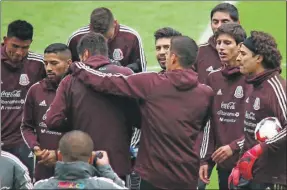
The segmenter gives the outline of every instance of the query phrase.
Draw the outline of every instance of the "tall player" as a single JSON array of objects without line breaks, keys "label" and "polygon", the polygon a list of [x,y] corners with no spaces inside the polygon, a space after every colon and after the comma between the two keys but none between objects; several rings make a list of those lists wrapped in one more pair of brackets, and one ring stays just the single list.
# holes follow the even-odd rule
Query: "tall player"
[{"label": "tall player", "polygon": [[15,155],[26,165],[29,170],[31,176],[32,176],[33,166],[33,156],[30,150],[26,145],[21,135],[20,127],[21,123],[23,106],[28,89],[35,83],[43,79],[46,75],[43,61],[43,57],[35,53],[29,52],[29,49],[33,39],[33,26],[25,20],[15,20],[8,25],[7,36],[4,37],[4,43],[1,44],[1,140],[3,143],[2,149]]},{"label": "tall player", "polygon": [[[71,53],[68,47],[64,44],[59,43],[55,43],[48,46],[44,51],[44,60],[47,76],[48,77],[35,84],[29,89],[24,106],[24,111],[21,129],[23,137],[30,149],[36,154],[38,158],[34,176],[36,181],[52,177],[54,173],[54,167],[56,160],[56,156],[55,152],[58,147],[58,143],[61,137],[61,133],[48,130],[45,122],[46,116],[46,112],[53,100],[56,94],[57,87],[72,61],[71,58]],[[36,153],[41,150],[45,150],[39,155]]]},{"label": "tall player", "polygon": [[135,72],[141,72],[146,71],[146,60],[142,42],[141,38],[137,31],[127,26],[118,23],[118,21],[114,19],[112,12],[107,8],[101,7],[93,10],[90,17],[90,21],[89,25],[81,28],[74,32],[70,37],[68,41],[68,45],[72,53],[72,61],[80,61],[77,50],[77,45],[82,36],[92,31],[97,33],[101,33],[108,40],[109,54],[110,59],[120,62],[122,66],[128,67]]},{"label": "tall player", "polygon": [[[244,188],[257,189],[286,189],[286,120],[287,115],[286,106],[286,81],[280,75],[281,70],[280,66],[282,58],[277,46],[275,39],[269,34],[258,31],[252,31],[250,36],[244,42],[240,49],[240,53],[237,59],[240,63],[240,72],[248,76],[247,83],[251,84],[254,88],[247,95],[246,102],[244,128],[245,139],[242,153],[243,155],[236,166],[233,170],[230,176],[230,184],[234,186],[238,185],[239,178],[242,177],[250,182]],[[255,139],[254,131],[257,124],[266,117],[276,117],[283,128],[279,134],[273,138],[266,141],[265,143],[259,142]]]},{"label": "tall player", "polygon": [[243,125],[244,115],[245,95],[249,87],[249,86],[245,81],[245,77],[240,72],[239,64],[236,60],[239,53],[240,46],[247,36],[243,28],[238,23],[225,23],[218,28],[214,35],[216,42],[216,47],[223,66],[221,68],[210,73],[207,79],[207,84],[213,89],[216,94],[213,101],[210,123],[206,127],[204,131],[204,135],[200,154],[201,160],[201,165],[199,173],[200,178],[204,183],[209,183],[208,168],[208,162],[213,161],[217,163],[218,180],[219,184],[219,189],[223,190],[228,189],[228,178],[238,159],[240,148],[242,148],[243,142]]}]

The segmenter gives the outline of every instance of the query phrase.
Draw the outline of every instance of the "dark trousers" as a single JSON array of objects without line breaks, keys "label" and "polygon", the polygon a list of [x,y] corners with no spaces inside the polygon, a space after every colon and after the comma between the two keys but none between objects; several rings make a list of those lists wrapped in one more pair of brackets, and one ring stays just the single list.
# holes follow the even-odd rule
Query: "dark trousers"
[{"label": "dark trousers", "polygon": [[[206,186],[206,185],[200,178],[198,181],[198,190],[205,190]],[[213,169],[215,165],[215,163],[211,163],[213,164],[209,164],[208,167],[208,175],[210,178]]]},{"label": "dark trousers", "polygon": [[217,168],[218,176],[219,189],[222,190],[226,190],[230,189],[228,187],[228,177],[229,177],[231,173],[232,172],[221,168]]},{"label": "dark trousers", "polygon": [[33,155],[32,153],[30,158],[29,156],[31,152],[31,150],[27,147],[28,146],[24,143],[12,148],[8,148],[2,147],[3,150],[8,152],[14,155],[19,158],[22,163],[28,168],[29,172],[29,174],[32,181],[33,178],[33,174],[34,164]]},{"label": "dark trousers", "polygon": [[154,186],[150,183],[142,179],[141,178],[140,186],[140,190],[160,190],[160,189]]}]

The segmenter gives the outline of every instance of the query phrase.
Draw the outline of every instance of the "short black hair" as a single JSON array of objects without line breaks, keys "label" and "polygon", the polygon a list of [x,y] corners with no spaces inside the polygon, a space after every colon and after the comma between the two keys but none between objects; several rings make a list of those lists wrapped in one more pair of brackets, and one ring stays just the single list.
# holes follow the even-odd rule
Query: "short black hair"
[{"label": "short black hair", "polygon": [[182,36],[182,34],[176,30],[170,27],[164,27],[162,28],[161,28],[154,32],[156,33],[154,33],[155,41],[157,41],[158,39],[165,38],[170,38],[176,36]]},{"label": "short black hair", "polygon": [[230,23],[223,23],[217,30],[214,34],[215,39],[216,39],[222,34],[227,34],[231,36],[235,41],[237,45],[242,42],[246,39],[246,33],[245,31],[240,24],[236,23],[228,22]]},{"label": "short black hair", "polygon": [[239,13],[237,8],[233,5],[229,3],[221,3],[219,4],[213,8],[210,14],[210,19],[212,20],[213,15],[217,12],[224,12],[229,14],[231,19],[235,22],[237,22],[239,19]]},{"label": "short black hair", "polygon": [[253,44],[254,48],[256,51],[254,54],[263,56],[263,60],[262,64],[264,68],[269,69],[274,69],[280,67],[282,58],[281,54],[277,46],[276,39],[275,41],[274,37],[269,34],[265,32],[259,31],[251,31],[251,35],[250,37]]},{"label": "short black hair", "polygon": [[105,35],[111,27],[114,21],[114,17],[112,13],[109,9],[104,7],[100,7],[93,10],[90,16],[90,24],[91,30],[97,33],[101,33],[101,34]]},{"label": "short black hair", "polygon": [[65,44],[61,43],[55,43],[51,44],[45,48],[44,53],[57,53],[66,51],[70,51],[69,47]]},{"label": "short black hair", "polygon": [[179,64],[184,68],[191,68],[195,61],[197,56],[198,51],[198,47],[195,41],[189,37],[187,36],[174,36],[176,37],[172,37],[171,40],[170,52],[175,54],[178,56],[179,60]]},{"label": "short black hair", "polygon": [[31,24],[24,20],[16,20],[12,22],[8,25],[7,36],[8,37],[15,37],[21,40],[32,40],[33,38],[33,26]]},{"label": "short black hair", "polygon": [[63,135],[59,142],[59,149],[61,153],[63,156],[63,161],[70,162],[78,161],[82,161],[87,162],[89,158],[92,154],[93,148],[94,150],[94,145],[93,141],[90,136],[86,133],[82,131],[77,130],[73,130],[73,131],[68,132]]},{"label": "short black hair", "polygon": [[108,46],[104,36],[102,34],[93,32],[91,32],[89,33],[84,35],[80,40],[77,46],[77,50],[79,55],[83,55],[84,51],[87,50],[91,53],[92,56],[96,55],[100,55],[108,57]]}]

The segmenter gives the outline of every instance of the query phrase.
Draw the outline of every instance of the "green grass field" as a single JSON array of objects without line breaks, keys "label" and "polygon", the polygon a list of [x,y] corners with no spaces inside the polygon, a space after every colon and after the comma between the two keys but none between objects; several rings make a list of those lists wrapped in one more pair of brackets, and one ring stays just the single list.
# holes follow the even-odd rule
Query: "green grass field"
[{"label": "green grass field", "polygon": [[[210,11],[219,1],[210,1],[206,2],[202,1],[184,1],[180,2],[170,1],[127,2],[81,1],[46,1],[42,2],[36,1],[15,1],[17,2],[1,1],[1,38],[7,33],[7,24],[16,19],[24,19],[32,23],[35,29],[34,41],[31,48],[34,52],[43,53],[44,48],[48,45],[55,42],[61,42],[66,43],[68,38],[72,32],[82,26],[86,25],[89,21],[89,16],[92,10],[97,7],[102,6],[110,8],[119,22],[134,28],[138,31],[142,38],[144,45],[145,53],[147,57],[148,65],[149,70],[153,70],[157,64],[154,52],[154,40],[153,35],[154,31],[161,27],[168,26],[175,28],[184,34],[198,40],[208,24]],[[283,69],[283,75],[286,76],[286,2],[275,1],[271,2],[262,1],[250,2],[242,1],[237,4],[240,13],[241,23],[248,33],[252,30],[262,30],[270,33],[276,38],[283,57],[282,65]],[[216,172],[212,175],[211,184],[207,187],[210,189],[218,189]]]}]

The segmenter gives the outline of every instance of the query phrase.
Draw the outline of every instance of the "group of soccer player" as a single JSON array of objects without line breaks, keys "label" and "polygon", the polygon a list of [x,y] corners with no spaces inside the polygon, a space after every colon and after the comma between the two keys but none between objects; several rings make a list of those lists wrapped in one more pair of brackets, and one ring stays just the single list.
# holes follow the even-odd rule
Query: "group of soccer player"
[{"label": "group of soccer player", "polygon": [[[219,189],[286,189],[286,128],[287,124],[286,99],[286,80],[280,76],[282,58],[275,39],[269,34],[261,31],[253,31],[248,35],[239,23],[239,12],[233,4],[221,3],[212,9],[210,16],[213,34],[206,43],[198,46],[193,39],[170,27],[159,28],[154,34],[156,59],[162,70],[158,72],[147,72],[145,55],[140,35],[131,27],[120,24],[109,9],[103,7],[94,9],[90,17],[90,23],[74,32],[68,39],[68,44],[54,43],[45,48],[43,56],[29,51],[33,38],[33,26],[26,21],[18,20],[11,22],[1,47],[1,140],[2,156],[22,163],[23,175],[28,182],[30,176],[34,182],[52,177],[55,173],[55,164],[58,160],[58,143],[64,133],[74,130],[80,130],[89,134],[94,143],[94,150],[105,150],[108,154],[110,164],[119,177],[126,182],[127,188],[135,189],[204,189],[209,182],[212,169],[217,166]],[[279,120],[282,130],[272,138],[262,142],[256,141],[254,133],[257,124],[266,117],[275,117]],[[30,188],[32,185],[26,185],[13,188]],[[1,167],[0,178],[4,173]]]}]

